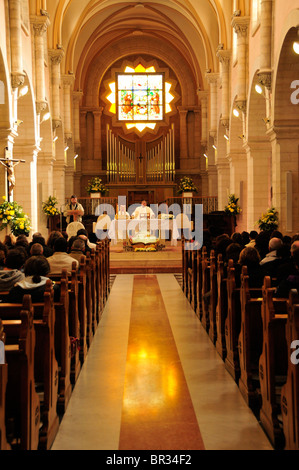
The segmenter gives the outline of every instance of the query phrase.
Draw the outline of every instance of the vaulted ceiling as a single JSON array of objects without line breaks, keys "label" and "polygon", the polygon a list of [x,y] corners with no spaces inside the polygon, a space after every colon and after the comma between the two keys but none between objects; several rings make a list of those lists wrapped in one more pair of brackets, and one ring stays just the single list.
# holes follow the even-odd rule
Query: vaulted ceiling
[{"label": "vaulted ceiling", "polygon": [[[181,56],[192,73],[197,87],[203,86],[204,74],[207,69],[217,72],[218,64],[215,52],[220,43],[226,48],[230,49],[231,39],[231,29],[230,22],[232,11],[232,0],[153,0],[149,1],[103,0],[52,0],[47,2],[47,10],[50,16],[51,24],[48,31],[50,48],[63,47],[65,54],[63,66],[65,73],[73,73],[76,78],[76,89],[83,89],[86,78],[86,72],[95,59],[103,54],[115,56],[115,52],[135,37],[140,38],[140,48],[147,44],[149,48],[153,45],[154,55],[159,56],[159,43],[164,52],[162,57],[165,61],[165,50],[173,51],[173,56]],[[125,47],[119,54],[124,54]],[[112,66],[107,62],[107,67]]]}]

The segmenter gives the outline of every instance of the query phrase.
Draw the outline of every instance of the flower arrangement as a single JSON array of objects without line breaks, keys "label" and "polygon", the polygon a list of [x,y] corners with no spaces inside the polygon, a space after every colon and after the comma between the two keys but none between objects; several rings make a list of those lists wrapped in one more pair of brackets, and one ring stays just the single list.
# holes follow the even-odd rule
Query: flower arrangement
[{"label": "flower arrangement", "polygon": [[237,198],[234,194],[230,194],[228,198],[228,203],[225,207],[224,210],[227,214],[232,215],[236,215],[241,213],[241,209],[239,205],[238,204],[239,198]]},{"label": "flower arrangement", "polygon": [[46,201],[42,203],[42,208],[45,214],[49,216],[59,215],[60,213],[60,212],[56,206],[58,204],[58,200],[53,196],[49,196],[49,197]]},{"label": "flower arrangement", "polygon": [[95,177],[88,181],[88,186],[87,184],[86,190],[89,194],[92,193],[100,193],[104,195],[109,192],[108,188],[102,183],[102,179],[98,177]]},{"label": "flower arrangement", "polygon": [[178,190],[178,194],[181,194],[185,192],[197,192],[198,190],[196,186],[194,185],[193,180],[189,177],[185,176],[180,180]]},{"label": "flower arrangement", "polygon": [[29,235],[31,228],[31,222],[27,215],[24,212],[22,207],[18,203],[14,202],[8,202],[5,196],[2,196],[3,202],[0,206],[0,230],[2,230],[10,225],[11,232],[16,236],[23,234],[27,236]]},{"label": "flower arrangement", "polygon": [[258,226],[261,231],[272,231],[277,229],[278,227],[278,213],[273,206],[272,208],[268,209],[266,213],[262,214],[262,215],[257,222]]}]

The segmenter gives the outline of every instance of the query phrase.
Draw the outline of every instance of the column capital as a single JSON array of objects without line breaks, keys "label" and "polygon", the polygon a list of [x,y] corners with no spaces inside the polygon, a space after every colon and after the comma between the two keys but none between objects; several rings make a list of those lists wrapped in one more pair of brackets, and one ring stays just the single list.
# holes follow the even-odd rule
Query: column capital
[{"label": "column capital", "polygon": [[48,16],[46,15],[39,16],[33,15],[35,16],[30,16],[30,20],[33,27],[34,35],[37,36],[42,36],[47,30],[47,29],[50,24],[50,20]]},{"label": "column capital", "polygon": [[209,96],[209,92],[207,91],[198,89],[197,92],[198,99],[201,101],[206,100],[207,100],[208,96]]},{"label": "column capital", "polygon": [[63,48],[62,47],[60,48],[54,49],[50,49],[48,50],[48,54],[50,58],[52,63],[55,65],[59,65],[61,62],[65,54],[65,52]]},{"label": "column capital", "polygon": [[220,73],[216,72],[207,71],[205,75],[209,84],[217,84],[219,78],[219,74]]},{"label": "column capital", "polygon": [[230,62],[231,54],[231,50],[225,49],[223,49],[223,44],[219,44],[216,51],[216,55],[218,58],[221,64],[228,67]]},{"label": "column capital", "polygon": [[71,87],[73,84],[75,80],[75,78],[73,74],[64,74],[61,76],[64,88],[67,87]]},{"label": "column capital", "polygon": [[238,37],[244,37],[248,34],[247,33],[250,22],[250,17],[246,16],[234,16],[233,15],[231,24],[236,33],[237,33]]}]

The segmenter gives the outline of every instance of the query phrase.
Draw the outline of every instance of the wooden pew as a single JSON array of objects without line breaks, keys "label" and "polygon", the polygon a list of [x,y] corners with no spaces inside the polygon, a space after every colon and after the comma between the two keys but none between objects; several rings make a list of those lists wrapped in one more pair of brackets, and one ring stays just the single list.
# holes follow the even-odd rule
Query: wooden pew
[{"label": "wooden pew", "polygon": [[101,241],[96,246],[95,256],[96,270],[96,292],[97,304],[96,308],[97,316],[97,322],[99,323],[104,307],[105,303],[104,294],[104,282],[105,284],[104,271],[105,266],[104,257],[104,252],[102,247],[103,245]]},{"label": "wooden pew", "polygon": [[202,267],[202,278],[201,280],[202,284],[201,289],[202,287],[202,314],[201,321],[203,326],[207,332],[209,332],[210,322],[209,311],[210,297],[209,299],[210,287],[210,265],[208,256],[206,250],[202,250],[202,259],[201,263]]},{"label": "wooden pew", "polygon": [[[7,439],[13,449],[28,450],[37,450],[39,442],[40,414],[40,400],[35,390],[34,367],[35,331],[33,323],[33,309],[30,296],[25,295],[23,301],[16,318],[12,319],[3,320],[3,325],[5,336],[5,355],[8,368],[8,377],[5,401],[6,425]],[[3,308],[2,313],[6,311]]]},{"label": "wooden pew", "polygon": [[[34,375],[36,390],[40,397],[41,413],[41,424],[39,442],[39,449],[49,449],[51,446],[57,433],[59,425],[59,419],[57,413],[58,391],[58,364],[55,355],[55,322],[54,295],[51,281],[48,280],[43,303],[33,303],[33,321],[35,332]],[[22,304],[0,303],[0,317],[7,319],[12,319],[17,318],[22,308]]]},{"label": "wooden pew", "polygon": [[189,264],[190,264],[188,268],[188,299],[194,311],[195,309],[196,311],[196,305],[197,301],[196,294],[197,270],[197,266],[196,268],[197,262],[197,250],[189,250]]},{"label": "wooden pew", "polygon": [[225,360],[225,367],[238,384],[240,373],[238,341],[240,331],[241,317],[240,288],[236,288],[235,269],[232,262],[230,262],[227,268],[227,316],[225,322],[225,330],[226,350],[227,352]]},{"label": "wooden pew", "polygon": [[[293,341],[299,341],[299,301],[297,291],[291,291],[289,296],[288,309],[288,316],[286,324],[286,337],[288,362],[287,379],[281,390],[281,406],[283,425],[283,430],[285,438],[285,450],[299,450],[299,366],[298,361],[299,357],[298,352],[298,344],[295,351]],[[295,353],[295,358],[290,355]]]},{"label": "wooden pew", "polygon": [[86,284],[85,283],[86,289],[86,307],[87,321],[86,328],[87,326],[86,333],[87,343],[88,349],[91,345],[94,334],[93,331],[93,316],[92,291],[91,293],[92,287],[92,282],[91,269],[92,269],[90,257],[86,256],[85,262],[86,262],[85,266]]},{"label": "wooden pew", "polygon": [[[6,435],[5,412],[5,400],[7,384],[8,376],[8,366],[5,362],[0,364],[0,450],[9,450],[11,449],[7,441]],[[0,338],[1,346],[4,351],[5,338],[2,321],[0,318]]]},{"label": "wooden pew", "polygon": [[72,269],[70,275],[65,268],[63,268],[61,274],[50,274],[48,277],[60,286],[62,277],[66,281],[68,286],[69,308],[69,333],[71,345],[71,383],[75,385],[81,369],[81,364],[79,354],[80,332],[79,309],[79,285],[77,267],[75,261],[72,265]]},{"label": "wooden pew", "polygon": [[79,280],[78,289],[78,306],[79,312],[80,334],[80,343],[79,356],[82,365],[87,357],[88,346],[87,345],[87,314],[86,291],[86,258],[82,255],[80,263],[80,268],[78,276],[78,282]]},{"label": "wooden pew", "polygon": [[[223,263],[222,254],[218,254],[217,261],[217,295],[216,318],[216,326],[217,332],[216,345],[216,349],[218,353],[221,357],[224,362],[227,354],[225,336],[225,322],[227,314],[227,307],[228,309],[227,301],[227,270]],[[232,267],[232,260],[230,260],[231,265]]]},{"label": "wooden pew", "polygon": [[197,272],[196,277],[196,290],[195,294],[196,298],[196,308],[195,312],[199,319],[202,320],[203,309],[202,306],[202,253],[206,253],[206,247],[202,247],[202,249],[197,251],[197,261],[196,268]]},{"label": "wooden pew", "polygon": [[240,376],[238,384],[241,393],[249,407],[256,411],[260,408],[259,377],[259,359],[262,351],[263,339],[263,333],[261,313],[262,303],[262,288],[249,288],[249,277],[247,273],[247,267],[243,265],[241,276],[241,289],[240,293],[241,313],[241,322],[239,338],[238,342],[239,354]]},{"label": "wooden pew", "polygon": [[89,266],[90,272],[90,298],[91,320],[91,325],[92,335],[94,336],[97,326],[98,322],[97,321],[97,308],[96,306],[97,302],[96,295],[96,271],[95,254],[93,249],[92,252],[88,252],[86,256],[87,256],[87,265]]},{"label": "wooden pew", "polygon": [[283,449],[285,442],[280,415],[281,411],[280,406],[280,401],[281,387],[286,381],[288,355],[285,331],[285,327],[287,320],[287,309],[288,299],[284,298],[274,298],[275,288],[271,287],[271,280],[267,275],[264,280],[263,293],[262,315],[263,327],[263,347],[259,362],[259,374],[262,402],[260,412],[260,422],[275,449]]},{"label": "wooden pew", "polygon": [[209,313],[209,336],[214,345],[216,344],[217,336],[216,312],[217,306],[218,291],[217,284],[217,266],[216,261],[215,254],[214,250],[211,250],[210,257],[210,270],[209,268],[210,280],[209,284],[210,286],[210,290]]}]

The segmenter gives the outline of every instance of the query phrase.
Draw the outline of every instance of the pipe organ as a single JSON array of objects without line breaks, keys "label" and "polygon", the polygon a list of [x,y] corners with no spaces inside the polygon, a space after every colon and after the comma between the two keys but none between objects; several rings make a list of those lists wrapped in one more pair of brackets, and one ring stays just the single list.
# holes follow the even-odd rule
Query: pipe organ
[{"label": "pipe organ", "polygon": [[174,133],[174,126],[172,125],[167,134],[163,135],[152,141],[146,142],[129,141],[118,135],[114,134],[109,125],[107,125],[107,133],[106,137],[107,143],[107,179],[108,183],[138,183],[141,179],[145,184],[156,183],[172,183],[175,179],[175,156]]}]

